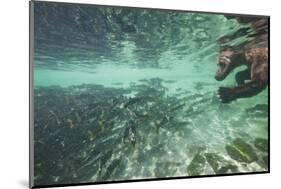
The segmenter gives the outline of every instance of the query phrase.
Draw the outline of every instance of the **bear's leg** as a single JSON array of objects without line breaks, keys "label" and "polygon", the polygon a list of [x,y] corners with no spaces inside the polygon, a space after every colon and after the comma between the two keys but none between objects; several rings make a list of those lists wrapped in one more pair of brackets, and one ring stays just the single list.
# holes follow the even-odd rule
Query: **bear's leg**
[{"label": "bear's leg", "polygon": [[242,85],[245,84],[245,80],[250,80],[251,78],[251,76],[250,69],[246,68],[248,69],[238,72],[235,76],[235,78],[238,85]]},{"label": "bear's leg", "polygon": [[225,87],[220,87],[218,91],[218,94],[220,99],[222,103],[228,103],[238,98],[244,98],[251,97],[256,95],[265,89],[267,85],[267,83],[263,82],[252,81],[246,84],[231,88]]}]

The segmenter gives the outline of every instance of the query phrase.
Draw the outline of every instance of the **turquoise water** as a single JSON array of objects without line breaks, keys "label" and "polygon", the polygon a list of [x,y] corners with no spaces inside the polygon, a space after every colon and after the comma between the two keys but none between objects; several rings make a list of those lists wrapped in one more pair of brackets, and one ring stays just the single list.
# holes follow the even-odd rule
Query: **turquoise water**
[{"label": "turquoise water", "polygon": [[[34,110],[35,120],[34,125],[35,171],[34,180],[36,185],[62,184],[170,177],[238,173],[267,171],[268,103],[268,88],[253,98],[240,99],[228,104],[222,104],[217,97],[217,89],[222,86],[235,86],[235,74],[244,67],[238,68],[220,83],[214,79],[218,58],[219,45],[216,40],[222,36],[229,35],[241,28],[250,26],[238,24],[235,20],[226,19],[223,15],[121,8],[35,2],[35,23],[34,86]],[[232,45],[240,44],[251,39],[243,35],[234,40]]]}]

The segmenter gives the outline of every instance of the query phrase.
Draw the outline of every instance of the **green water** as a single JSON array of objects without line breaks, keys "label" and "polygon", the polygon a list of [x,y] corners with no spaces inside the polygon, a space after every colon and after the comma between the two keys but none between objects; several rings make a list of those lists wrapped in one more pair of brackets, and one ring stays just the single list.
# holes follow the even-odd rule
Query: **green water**
[{"label": "green water", "polygon": [[[34,143],[35,153],[35,184],[39,185],[138,179],[237,173],[267,171],[267,150],[261,149],[266,145],[268,133],[268,89],[254,97],[237,100],[229,104],[222,104],[217,97],[217,89],[222,86],[235,86],[235,73],[244,67],[238,68],[220,83],[214,79],[218,58],[219,45],[216,40],[222,36],[231,34],[240,28],[250,26],[238,24],[235,20],[229,20],[221,15],[123,8],[115,8],[35,2],[35,30],[34,79],[35,139]],[[129,120],[133,120],[136,138],[135,145],[126,134],[126,130],[130,125]],[[232,45],[240,44],[250,39],[242,35],[234,41]]]}]

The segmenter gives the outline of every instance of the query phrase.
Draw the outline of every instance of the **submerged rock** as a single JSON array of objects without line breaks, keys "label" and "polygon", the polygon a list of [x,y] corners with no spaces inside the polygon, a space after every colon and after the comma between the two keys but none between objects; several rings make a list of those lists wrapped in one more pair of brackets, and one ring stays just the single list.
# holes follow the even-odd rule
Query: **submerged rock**
[{"label": "submerged rock", "polygon": [[225,148],[229,156],[233,159],[240,162],[251,163],[258,160],[256,153],[255,153],[253,148],[250,145],[240,138],[238,138],[234,140],[230,145],[226,145],[226,147]]},{"label": "submerged rock", "polygon": [[212,168],[215,173],[219,174],[223,174],[229,172],[227,171],[231,171],[233,172],[237,171],[237,166],[233,165],[221,156],[215,153],[206,153],[205,156],[207,161]]},{"label": "submerged rock", "polygon": [[187,171],[189,176],[197,176],[202,174],[204,170],[206,162],[206,161],[203,155],[202,155],[198,153],[198,154],[195,155],[195,156],[189,165],[188,164]]}]

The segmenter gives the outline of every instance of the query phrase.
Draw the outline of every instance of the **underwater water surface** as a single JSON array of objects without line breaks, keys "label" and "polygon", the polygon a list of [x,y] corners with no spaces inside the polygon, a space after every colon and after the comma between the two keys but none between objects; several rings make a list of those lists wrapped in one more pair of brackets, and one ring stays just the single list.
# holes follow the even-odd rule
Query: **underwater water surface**
[{"label": "underwater water surface", "polygon": [[[34,179],[35,185],[67,184],[139,179],[255,172],[268,171],[268,89],[254,97],[237,100],[228,104],[222,104],[217,97],[217,89],[222,86],[235,86],[235,73],[243,68],[238,68],[223,81],[219,82],[214,79],[218,59],[219,45],[217,41],[219,37],[230,34],[243,27],[249,28],[248,24],[240,24],[233,20],[226,19],[223,15],[126,8],[35,2],[34,11],[34,22],[35,28],[33,76],[34,92]],[[251,39],[242,34],[233,42],[233,46]]]}]

